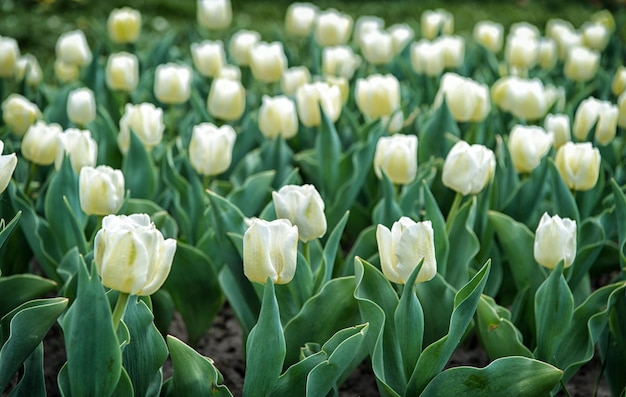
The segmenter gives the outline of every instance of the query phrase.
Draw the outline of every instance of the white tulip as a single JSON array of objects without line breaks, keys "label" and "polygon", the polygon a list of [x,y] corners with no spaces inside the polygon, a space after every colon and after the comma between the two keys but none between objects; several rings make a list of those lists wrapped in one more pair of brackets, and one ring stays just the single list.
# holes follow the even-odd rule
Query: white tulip
[{"label": "white tulip", "polygon": [[118,52],[110,55],[107,62],[105,76],[108,87],[113,90],[118,90],[130,93],[136,89],[139,81],[139,62],[136,55],[125,52]]},{"label": "white tulip", "polygon": [[94,92],[87,88],[81,88],[72,91],[69,93],[67,101],[67,115],[70,121],[75,124],[80,126],[84,126],[92,121],[96,119],[96,105]]},{"label": "white tulip", "polygon": [[440,35],[448,35],[453,33],[454,29],[454,18],[452,14],[445,10],[441,9],[437,9],[435,10],[426,10],[421,15],[421,26],[422,36],[431,41]]},{"label": "white tulip", "polygon": [[581,102],[576,110],[573,125],[573,135],[580,141],[586,140],[588,133],[595,124],[594,138],[601,145],[606,145],[610,143],[616,135],[618,115],[618,107],[607,101],[603,101],[590,97]]},{"label": "white tulip", "polygon": [[503,42],[504,28],[502,24],[495,22],[486,20],[478,22],[474,27],[473,32],[474,39],[480,44],[493,53],[497,53],[503,48]]},{"label": "white tulip", "polygon": [[207,102],[208,111],[213,117],[224,120],[229,121],[237,120],[242,116],[245,109],[245,90],[240,81],[233,80],[225,78],[217,78],[212,82]]},{"label": "white tulip", "polygon": [[543,158],[549,151],[553,141],[553,136],[540,127],[516,125],[513,128],[509,136],[508,143],[508,147],[513,166],[518,173],[530,173],[538,166]]},{"label": "white tulip", "polygon": [[577,232],[576,221],[566,218],[562,218],[557,215],[551,217],[545,212],[541,218],[535,234],[534,247],[533,251],[536,262],[545,267],[551,269],[555,268],[560,261],[564,261],[564,268],[571,266],[575,259],[577,246]]},{"label": "white tulip", "polygon": [[165,104],[180,104],[188,101],[191,95],[192,73],[191,68],[186,65],[180,65],[172,63],[162,64],[157,66],[155,71],[154,92],[156,99]]},{"label": "white tulip", "polygon": [[296,92],[296,99],[299,117],[303,125],[308,127],[319,126],[321,123],[320,104],[325,114],[333,123],[339,118],[342,108],[342,96],[339,86],[332,86],[324,82],[316,82],[309,84],[305,84],[298,88]]},{"label": "white tulip", "polygon": [[107,215],[117,213],[124,202],[125,186],[124,176],[121,170],[117,170],[105,165],[102,165],[97,167],[87,166],[81,168],[79,176],[79,197],[81,209],[85,214],[92,215]]},{"label": "white tulip", "polygon": [[192,166],[199,174],[207,176],[219,175],[224,172],[230,167],[232,160],[232,153],[237,134],[231,126],[227,125],[223,125],[219,128],[211,123],[202,123],[193,127],[191,140],[189,146],[189,159]]},{"label": "white tulip", "polygon": [[55,160],[55,168],[59,171],[66,155],[68,156],[72,167],[76,173],[80,173],[81,169],[86,166],[96,166],[98,148],[97,143],[91,136],[90,130],[81,130],[73,128],[69,128],[59,135],[59,143]]},{"label": "white tulip", "polygon": [[400,84],[397,78],[390,74],[385,75],[373,74],[364,79],[357,79],[355,91],[355,100],[360,112],[370,119],[376,119],[385,116],[391,116],[400,106]]},{"label": "white tulip", "polygon": [[81,30],[75,30],[63,34],[59,37],[56,43],[56,57],[62,60],[63,62],[80,66],[85,66],[91,62],[92,58],[92,54],[84,34]]},{"label": "white tulip", "polygon": [[271,43],[261,42],[256,43],[250,50],[250,67],[253,75],[256,80],[269,83],[280,81],[283,72],[287,67],[287,59],[281,42],[276,41]]},{"label": "white tulip", "polygon": [[417,154],[418,140],[416,135],[410,135],[394,134],[394,135],[379,138],[377,142],[374,159],[374,168],[376,176],[382,180],[382,172],[384,172],[392,183],[400,185],[410,184],[414,179],[417,173]]},{"label": "white tulip", "polygon": [[553,135],[553,146],[557,149],[565,143],[571,140],[570,127],[570,120],[568,115],[564,114],[548,114],[544,121],[544,129],[549,133]]},{"label": "white tulip", "polygon": [[282,187],[277,191],[272,192],[273,201],[277,217],[287,219],[298,228],[299,239],[304,242],[323,237],[327,229],[327,224],[324,212],[324,202],[316,188],[313,185],[307,184],[302,186],[294,185],[286,185]]},{"label": "white tulip", "polygon": [[291,4],[287,9],[285,20],[285,28],[288,34],[292,36],[298,36],[305,37],[310,35],[314,27],[317,16],[319,11],[318,7],[311,3],[301,3],[297,2]]},{"label": "white tulip", "polygon": [[238,65],[243,66],[248,66],[250,63],[250,50],[260,41],[261,37],[259,32],[247,30],[240,30],[231,37],[229,44],[229,54]]},{"label": "white tulip", "polygon": [[119,122],[120,131],[117,139],[119,148],[124,155],[128,152],[130,145],[130,134],[131,130],[135,133],[146,149],[150,151],[161,142],[165,126],[163,120],[163,112],[161,108],[157,108],[153,103],[142,103],[136,105],[126,104],[125,111]]},{"label": "white tulip", "polygon": [[15,135],[19,136],[23,136],[30,126],[43,116],[37,105],[31,102],[26,98],[18,94],[11,94],[1,103],[3,122],[8,126]]},{"label": "white tulip", "polygon": [[571,189],[577,191],[584,191],[592,189],[596,184],[599,177],[601,158],[599,150],[593,147],[590,142],[579,143],[567,142],[556,151],[555,164],[565,184]]},{"label": "white tulip", "polygon": [[23,157],[33,163],[40,165],[49,165],[55,162],[59,145],[59,136],[62,132],[62,128],[57,124],[47,124],[43,121],[39,121],[30,126],[23,137],[21,147]]},{"label": "white tulip", "polygon": [[138,39],[141,29],[141,13],[137,10],[128,7],[124,7],[119,9],[115,9],[111,12],[107,21],[107,26],[109,37],[114,43],[135,43]]},{"label": "white tulip", "polygon": [[281,136],[285,139],[289,139],[295,136],[298,131],[298,119],[295,105],[292,100],[285,96],[280,95],[275,97],[263,96],[258,118],[260,132],[267,138],[272,139]]},{"label": "white tulip", "polygon": [[197,0],[197,20],[200,25],[209,30],[223,30],[230,26],[232,19],[232,8],[230,0]]},{"label": "white tulip", "polygon": [[444,162],[442,173],[442,181],[445,186],[463,195],[473,194],[477,194],[482,191],[493,177],[496,163],[494,152],[482,145],[476,144],[470,146],[466,141],[458,141],[451,149]]},{"label": "white tulip", "polygon": [[489,90],[486,85],[477,82],[469,78],[463,77],[457,74],[448,72],[444,74],[440,82],[440,85],[433,104],[433,108],[438,108],[443,102],[444,97],[454,119],[461,122],[473,121],[474,122],[485,119],[490,110]]},{"label": "white tulip", "polygon": [[200,74],[207,77],[213,77],[217,75],[222,67],[226,64],[226,57],[222,40],[213,41],[206,40],[199,43],[192,43],[190,47],[192,56],[193,64]]},{"label": "white tulip", "polygon": [[344,44],[348,42],[352,30],[353,20],[348,14],[343,13],[331,8],[320,12],[317,18],[314,30],[314,35],[317,42],[320,46],[334,46]]}]

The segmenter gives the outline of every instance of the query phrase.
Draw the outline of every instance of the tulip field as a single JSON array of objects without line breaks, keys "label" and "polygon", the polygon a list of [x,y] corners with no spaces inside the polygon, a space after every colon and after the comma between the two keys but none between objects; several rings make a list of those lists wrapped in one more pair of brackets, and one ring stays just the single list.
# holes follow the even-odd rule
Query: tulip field
[{"label": "tulip field", "polygon": [[[227,0],[199,0],[180,4],[195,16],[173,26],[136,5],[105,10],[108,16],[72,26],[54,38],[54,52],[31,55],[0,26],[0,385],[3,396],[353,396],[345,381],[358,376],[373,386],[368,396],[579,396],[574,382],[584,370],[594,370],[591,396],[626,395],[626,12],[617,1],[610,10],[585,4],[584,21],[573,22],[555,15],[544,23],[484,17],[461,29],[445,3],[389,23],[384,18],[311,3],[279,3],[280,19],[256,29],[255,18],[237,18],[241,9]],[[213,356],[215,346],[198,347],[224,313],[234,317],[241,338],[242,384],[226,383],[224,361]],[[470,348],[485,358],[485,365],[456,364],[454,356]],[[56,371],[50,372],[52,357],[63,357]]]}]

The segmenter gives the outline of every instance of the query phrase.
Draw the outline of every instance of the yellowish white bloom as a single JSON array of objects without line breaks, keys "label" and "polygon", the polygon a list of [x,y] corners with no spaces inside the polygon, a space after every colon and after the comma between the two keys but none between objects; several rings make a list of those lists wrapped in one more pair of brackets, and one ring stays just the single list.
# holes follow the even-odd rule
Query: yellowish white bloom
[{"label": "yellowish white bloom", "polygon": [[442,49],[444,66],[445,68],[458,68],[462,66],[464,62],[465,48],[465,43],[462,37],[458,36],[442,36],[435,40]]},{"label": "yellowish white bloom", "polygon": [[243,114],[245,107],[245,90],[240,81],[233,80],[225,78],[217,78],[212,82],[207,102],[208,111],[213,117],[228,121],[238,120]]},{"label": "yellowish white bloom", "polygon": [[414,30],[407,24],[396,24],[391,26],[387,29],[392,38],[392,46],[394,54],[400,54],[408,45],[413,39],[415,35]]},{"label": "yellowish white bloom", "polygon": [[626,91],[626,67],[622,65],[622,66],[618,67],[613,77],[611,86],[612,92],[615,96],[619,96]]},{"label": "yellowish white bloom", "polygon": [[11,94],[1,103],[3,122],[8,126],[15,135],[19,136],[23,136],[30,126],[43,116],[37,106],[26,98],[18,94]]},{"label": "yellowish white bloom", "polygon": [[17,61],[15,65],[15,77],[16,81],[20,82],[25,80],[26,84],[33,87],[39,85],[43,79],[43,72],[36,58],[31,54],[25,54],[24,56],[20,57]]},{"label": "yellowish white bloom", "polygon": [[267,138],[272,139],[281,136],[285,139],[289,139],[295,136],[298,131],[298,119],[295,104],[287,96],[280,95],[275,97],[263,96],[258,118],[260,132]]},{"label": "yellowish white bloom", "polygon": [[251,282],[265,283],[269,277],[274,284],[285,284],[292,280],[295,274],[297,261],[298,227],[292,224],[286,219],[278,219],[270,222],[256,218],[251,220],[250,225],[244,234],[243,241],[243,261],[244,273]]},{"label": "yellowish white bloom", "polygon": [[94,167],[97,160],[98,145],[96,141],[92,138],[89,130],[81,130],[73,128],[69,128],[59,135],[59,143],[55,160],[55,167],[58,171],[63,163],[65,156],[68,156],[70,162],[72,167],[76,173],[80,173],[81,169],[86,166]]},{"label": "yellowish white bloom", "polygon": [[483,20],[485,21],[480,21],[474,26],[473,33],[474,39],[480,44],[493,53],[497,53],[502,49],[503,45],[504,28],[502,24],[493,21]]},{"label": "yellowish white bloom", "polygon": [[453,33],[454,29],[454,18],[452,14],[443,9],[438,9],[434,10],[426,10],[421,15],[421,29],[423,38],[430,40],[434,39],[440,35],[449,35]]},{"label": "yellowish white bloom", "polygon": [[155,71],[154,92],[156,98],[161,102],[167,104],[179,104],[188,101],[191,94],[192,72],[190,67],[186,65],[180,65],[173,63],[168,63],[157,66]]},{"label": "yellowish white bloom", "polygon": [[300,120],[304,126],[309,127],[319,126],[321,123],[320,104],[324,113],[333,123],[339,118],[342,108],[342,101],[341,90],[336,86],[332,86],[324,82],[313,82],[315,83],[305,84],[298,88],[296,92],[296,101]]},{"label": "yellowish white bloom", "polygon": [[217,75],[222,67],[226,64],[226,55],[224,49],[223,42],[219,40],[214,41],[206,40],[199,43],[192,43],[190,47],[193,63],[196,69],[202,75],[208,77],[213,77]]},{"label": "yellowish white bloom", "polygon": [[80,126],[84,126],[94,120],[96,116],[96,105],[94,92],[87,88],[79,88],[70,92],[68,96],[66,109],[69,120],[76,125]]},{"label": "yellowish white bloom", "polygon": [[207,176],[218,175],[224,172],[230,167],[232,160],[232,153],[237,135],[233,128],[229,125],[223,125],[219,128],[211,123],[202,123],[193,127],[192,134],[189,146],[189,157],[191,165],[199,174]]},{"label": "yellowish white bloom", "polygon": [[248,30],[240,30],[231,37],[229,44],[229,54],[239,66],[248,66],[250,63],[250,50],[260,41],[261,37],[259,32]]},{"label": "yellowish white bloom", "polygon": [[348,79],[344,77],[340,77],[325,75],[323,81],[329,84],[330,87],[338,87],[341,93],[342,104],[346,103],[350,95],[350,83]]},{"label": "yellowish white bloom", "polygon": [[142,103],[136,105],[126,104],[124,113],[119,122],[120,131],[117,139],[119,148],[123,154],[127,153],[130,146],[130,136],[131,130],[135,133],[146,149],[150,151],[161,142],[165,126],[163,120],[163,112],[161,108],[157,108],[153,103]]},{"label": "yellowish white bloom", "polygon": [[549,38],[542,38],[539,42],[538,59],[538,63],[541,68],[547,70],[552,69],[556,65],[558,58],[558,53],[557,46],[555,41]]},{"label": "yellowish white bloom", "polygon": [[495,82],[491,89],[492,99],[494,103],[501,109],[508,112],[521,119],[528,120],[536,120],[542,118],[554,103],[556,98],[549,94],[540,79],[524,79],[514,76],[508,76],[501,78]]},{"label": "yellowish white bloom", "polygon": [[239,67],[235,65],[223,65],[216,76],[217,79],[226,79],[235,81],[240,82],[241,80],[241,71]]},{"label": "yellowish white bloom", "polygon": [[223,30],[230,26],[232,19],[232,8],[230,0],[197,0],[197,20],[200,26],[210,30]]},{"label": "yellowish white bloom", "polygon": [[410,184],[414,179],[417,173],[417,154],[418,140],[416,135],[409,135],[395,134],[390,136],[384,136],[378,139],[375,152],[374,161],[374,170],[377,177],[382,180],[382,173],[385,173],[392,183],[400,185]]},{"label": "yellowish white bloom", "polygon": [[607,101],[603,101],[590,97],[581,102],[576,110],[573,125],[573,134],[577,140],[582,141],[586,140],[588,134],[593,126],[595,125],[594,137],[598,144],[602,145],[606,145],[612,141],[616,134],[618,114],[618,107]]},{"label": "yellowish white bloom", "polygon": [[62,83],[67,83],[75,81],[78,79],[80,71],[79,66],[73,63],[68,63],[59,58],[55,59],[54,67],[55,77]]},{"label": "yellowish white bloom", "polygon": [[305,3],[297,2],[291,4],[287,9],[285,20],[285,28],[287,33],[292,36],[306,37],[310,35],[313,29],[319,11],[318,7],[311,3]]},{"label": "yellowish white bloom", "polygon": [[564,71],[565,76],[570,80],[584,82],[591,80],[596,76],[600,63],[600,54],[595,51],[588,49],[585,47],[575,47],[570,49],[565,60]]},{"label": "yellowish white bloom", "polygon": [[575,259],[577,247],[577,232],[576,221],[556,215],[551,217],[545,212],[541,218],[535,234],[533,254],[536,262],[545,267],[551,269],[555,268],[560,261],[564,261],[564,268],[571,266]]},{"label": "yellowish white bloom", "polygon": [[276,41],[271,43],[263,42],[256,43],[250,50],[250,68],[255,79],[262,82],[270,83],[280,81],[283,72],[287,67],[287,59],[281,42]]},{"label": "yellowish white bloom", "polygon": [[456,121],[464,122],[471,121],[481,121],[486,117],[490,110],[490,103],[488,87],[469,78],[463,77],[457,74],[448,72],[444,74],[440,82],[440,85],[433,104],[433,108],[438,108],[443,102],[444,97],[447,105]]},{"label": "yellowish white bloom", "polygon": [[0,36],[0,78],[4,78],[11,77],[14,75],[16,64],[20,56],[20,51],[17,42],[14,38]]},{"label": "yellowish white bloom", "polygon": [[553,136],[553,146],[557,149],[565,143],[571,140],[570,127],[570,120],[568,115],[564,114],[549,114],[545,117],[544,124],[544,129]]},{"label": "yellowish white bloom", "polygon": [[463,195],[476,194],[482,191],[493,177],[496,163],[494,152],[482,145],[477,144],[471,145],[464,141],[458,141],[450,150],[444,162],[442,173],[442,181],[445,186]]},{"label": "yellowish white bloom", "polygon": [[508,147],[513,166],[518,173],[530,173],[538,166],[543,158],[549,151],[553,141],[553,136],[540,127],[534,126],[529,126],[515,125],[509,136],[508,143]]},{"label": "yellowish white bloom", "polygon": [[352,78],[356,69],[360,66],[361,62],[360,56],[356,55],[352,49],[346,45],[339,45],[326,47],[322,51],[322,70],[325,75],[337,76],[344,77],[348,79]]},{"label": "yellowish white bloom", "polygon": [[436,275],[437,267],[435,254],[434,233],[431,221],[416,222],[407,217],[402,217],[393,224],[391,230],[380,223],[377,227],[376,236],[381,266],[384,275],[389,281],[399,284],[405,284],[416,267],[423,261],[422,267],[417,275],[416,283],[429,281]]},{"label": "yellowish white bloom", "polygon": [[558,49],[559,59],[564,60],[566,57],[570,49],[575,47],[582,46],[583,42],[581,34],[574,28],[571,22],[560,19],[551,19],[547,22],[546,29],[546,36],[552,39],[556,42]]},{"label": "yellowish white bloom", "polygon": [[359,47],[363,47],[363,39],[365,35],[371,32],[381,31],[384,29],[385,23],[384,19],[376,16],[368,15],[363,15],[358,18],[354,26],[353,38],[355,42]]},{"label": "yellowish white bloom", "polygon": [[586,22],[581,28],[582,41],[585,46],[596,51],[601,52],[605,49],[608,44],[611,34],[608,28],[604,25],[600,23],[596,22]]},{"label": "yellowish white bloom", "polygon": [[360,46],[363,56],[369,64],[380,65],[390,63],[395,54],[394,52],[392,36],[387,32],[380,30],[372,30],[362,34],[360,38],[361,45]]},{"label": "yellowish white bloom", "polygon": [[618,111],[618,119],[617,123],[621,128],[626,129],[626,91],[620,95],[617,101]]},{"label": "yellowish white bloom", "polygon": [[117,43],[135,43],[138,39],[141,29],[141,14],[138,10],[128,7],[121,8],[112,10],[107,21],[108,35],[112,42]]},{"label": "yellowish white bloom", "polygon": [[437,77],[444,71],[444,54],[443,49],[436,40],[435,42],[423,39],[412,44],[410,53],[411,57],[411,64],[414,71],[419,74],[425,74],[432,77]]},{"label": "yellowish white bloom", "polygon": [[55,161],[60,143],[59,137],[62,132],[62,128],[57,124],[47,124],[42,121],[38,121],[34,125],[30,126],[23,137],[21,147],[23,157],[33,163],[40,165],[50,165]]},{"label": "yellowish white bloom", "polygon": [[390,74],[385,75],[377,74],[373,74],[364,79],[362,78],[358,79],[356,83],[355,94],[355,100],[360,112],[370,119],[376,119],[385,116],[391,116],[400,106],[400,85],[398,79],[394,76]]},{"label": "yellowish white bloom", "polygon": [[162,234],[151,221],[147,214],[133,214],[128,216],[124,215],[106,215],[102,221],[102,227],[97,233],[94,240],[94,262],[98,273],[102,279],[102,284],[107,287],[128,294],[144,296],[151,295],[157,291],[165,281],[170,271],[176,249],[176,239],[164,239]]},{"label": "yellowish white bloom", "polygon": [[286,185],[282,187],[277,191],[272,192],[272,196],[275,210],[277,217],[287,219],[298,228],[299,239],[304,242],[323,237],[327,229],[327,224],[324,212],[324,202],[314,185],[307,184],[302,186],[296,185]]},{"label": "yellowish white bloom", "polygon": [[124,201],[125,187],[125,183],[124,176],[121,170],[112,168],[105,165],[101,165],[97,167],[87,166],[81,168],[79,176],[79,199],[81,208],[84,213],[90,215],[106,215],[113,214],[119,211]]},{"label": "yellowish white bloom", "polygon": [[81,30],[74,30],[63,34],[59,37],[56,43],[56,57],[68,64],[74,64],[82,67],[90,63],[92,59],[92,54],[84,34]]},{"label": "yellowish white bloom", "polygon": [[110,55],[107,61],[105,78],[109,89],[122,91],[130,93],[136,89],[139,81],[139,63],[137,57],[133,54],[125,52],[118,52]]},{"label": "yellowish white bloom", "polygon": [[314,35],[317,42],[320,46],[333,46],[345,44],[348,42],[352,30],[353,22],[352,17],[347,14],[343,13],[331,8],[320,12],[317,18],[314,30]]},{"label": "yellowish white bloom", "polygon": [[555,163],[560,175],[567,186],[571,189],[577,191],[584,191],[592,189],[596,184],[599,176],[601,160],[600,151],[596,148],[594,148],[590,142],[577,143],[567,142],[556,151]]},{"label": "yellowish white bloom", "polygon": [[509,34],[507,38],[505,49],[505,57],[506,61],[509,66],[525,70],[531,69],[532,67],[536,66],[539,60],[539,41],[537,37],[530,35],[513,35]]},{"label": "yellowish white bloom", "polygon": [[0,193],[4,192],[9,184],[18,161],[16,154],[14,153],[3,155],[2,154],[4,147],[4,142],[0,140]]},{"label": "yellowish white bloom", "polygon": [[309,69],[305,66],[296,66],[284,70],[282,74],[281,81],[281,89],[284,94],[289,96],[293,96],[298,88],[304,84],[311,82],[311,75]]}]

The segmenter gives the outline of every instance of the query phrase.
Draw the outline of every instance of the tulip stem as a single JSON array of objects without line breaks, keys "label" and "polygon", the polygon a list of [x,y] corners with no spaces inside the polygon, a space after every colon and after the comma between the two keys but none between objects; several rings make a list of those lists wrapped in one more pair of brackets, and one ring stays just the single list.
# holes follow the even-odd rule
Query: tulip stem
[{"label": "tulip stem", "polygon": [[308,265],[311,266],[310,259],[310,246],[309,242],[304,242],[302,243],[303,251],[303,255]]},{"label": "tulip stem", "polygon": [[462,194],[457,192],[455,196],[454,200],[448,214],[448,216],[446,220],[446,231],[449,232],[451,228],[453,220],[457,213],[463,196]]},{"label": "tulip stem", "polygon": [[210,175],[205,175],[203,179],[203,184],[204,190],[209,190],[212,179]]},{"label": "tulip stem", "polygon": [[114,329],[117,330],[121,319],[125,311],[128,300],[130,295],[128,293],[120,292],[112,316]]},{"label": "tulip stem", "polygon": [[24,186],[24,192],[26,196],[28,196],[30,191],[30,186],[34,178],[37,168],[37,164],[33,162],[31,162],[29,170],[29,173],[26,182]]}]

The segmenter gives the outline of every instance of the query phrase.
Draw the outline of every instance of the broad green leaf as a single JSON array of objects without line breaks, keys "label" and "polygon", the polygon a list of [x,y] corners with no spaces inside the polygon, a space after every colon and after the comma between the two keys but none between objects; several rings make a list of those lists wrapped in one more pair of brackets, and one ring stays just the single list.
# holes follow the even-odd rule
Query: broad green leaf
[{"label": "broad green leaf", "polygon": [[222,377],[210,358],[201,355],[183,342],[173,336],[168,335],[166,340],[169,349],[172,362],[173,372],[172,380],[173,386],[168,394],[166,386],[162,395],[167,397],[184,396],[215,396],[232,397],[232,395],[226,386],[220,384],[222,381]]},{"label": "broad green leaf", "polygon": [[453,218],[449,231],[448,236],[452,248],[449,252],[448,263],[444,266],[438,266],[442,275],[445,277],[446,281],[456,288],[461,288],[468,281],[470,265],[475,255],[479,252],[480,244],[473,230],[476,206],[476,200],[474,196],[471,200],[462,205]]},{"label": "broad green leaf", "polygon": [[416,294],[421,304],[424,316],[424,323],[429,325],[424,327],[423,346],[428,346],[441,338],[447,334],[450,324],[450,320],[454,307],[454,297],[457,291],[445,281],[441,274],[437,273],[434,278],[427,282],[421,283],[416,287]]},{"label": "broad green leaf", "polygon": [[372,218],[374,225],[381,224],[389,227],[402,216],[402,211],[396,201],[396,189],[394,185],[390,180],[386,174],[382,171],[382,179],[381,183],[383,196],[374,208]]},{"label": "broad green leaf", "polygon": [[18,383],[8,395],[8,397],[46,397],[46,387],[44,375],[44,354],[43,343],[39,343],[33,352],[29,355],[24,364],[24,373]]},{"label": "broad green leaf", "polygon": [[5,224],[3,219],[1,224],[0,225],[0,226],[2,230],[0,230],[0,246],[1,248],[9,236],[12,232],[14,228],[17,224],[20,217],[22,213],[20,210],[13,218],[9,223]]},{"label": "broad green leaf", "polygon": [[69,303],[67,298],[50,298],[29,301],[19,306],[9,313],[2,317],[2,338],[3,344],[0,350],[0,390],[4,391],[13,376],[42,341],[46,334]]},{"label": "broad green leaf", "polygon": [[335,267],[335,263],[337,260],[337,255],[341,239],[347,222],[349,217],[349,211],[347,211],[332,231],[329,236],[324,247],[322,264],[318,270],[318,272],[315,276],[315,283],[314,292],[320,291],[321,287],[331,280]]},{"label": "broad green leaf", "polygon": [[376,235],[376,226],[372,225],[361,231],[348,254],[344,258],[343,265],[335,270],[334,275],[337,276],[346,276],[354,274],[354,265],[350,266],[348,264],[354,264],[355,257],[360,257],[368,260],[375,255],[378,255]]},{"label": "broad green leaf", "polygon": [[609,332],[601,338],[600,351],[604,357],[606,376],[609,386],[613,395],[621,395],[626,387],[626,379],[623,375],[623,370],[626,365],[626,288],[620,288],[611,294],[607,305],[609,313]]},{"label": "broad green leaf", "polygon": [[259,171],[274,171],[275,175],[272,186],[277,189],[285,183],[292,173],[293,168],[291,164],[293,161],[293,153],[290,148],[286,143],[283,137],[280,136],[272,140],[266,140],[261,146],[260,154],[263,166]]},{"label": "broad green leaf", "polygon": [[562,371],[546,363],[529,358],[512,356],[497,359],[485,368],[459,367],[448,369],[435,377],[421,395],[425,397],[450,396],[489,396],[493,397],[522,396],[532,397],[542,395],[549,395],[550,391],[560,382]]},{"label": "broad green leaf", "polygon": [[435,248],[435,254],[438,266],[441,266],[447,264],[450,250],[450,244],[446,228],[445,218],[444,217],[435,198],[426,183],[423,184],[425,214],[425,218],[431,221],[434,230]]},{"label": "broad green leaf", "polygon": [[[626,219],[626,197],[617,183],[615,179],[611,179],[611,185],[615,201],[615,211],[617,218],[621,220]],[[622,222],[618,222],[617,224],[619,243],[619,261],[623,272],[626,271],[626,225]]]},{"label": "broad green leaf", "polygon": [[135,396],[131,379],[130,379],[129,375],[123,366],[121,369],[120,377],[116,386],[111,396],[114,397],[133,397]]},{"label": "broad green leaf", "polygon": [[5,277],[0,277],[0,295],[3,299],[0,299],[0,318],[8,313],[23,303],[42,296],[51,291],[57,286],[56,282],[41,277],[33,274],[21,274]]},{"label": "broad green leaf", "polygon": [[572,193],[566,185],[559,173],[553,160],[549,160],[549,164],[551,176],[551,198],[555,213],[559,214],[562,218],[566,217],[574,220],[578,223],[580,223],[580,216],[577,204]]},{"label": "broad green leaf", "polygon": [[331,198],[336,198],[335,194],[339,185],[338,172],[339,165],[342,149],[338,134],[334,124],[325,114],[320,105],[319,111],[322,118],[322,122],[315,140],[315,148],[318,160],[318,172],[320,184],[320,192],[325,201],[330,201]]},{"label": "broad green leaf", "polygon": [[599,221],[595,218],[587,218],[579,225],[577,234],[578,238],[576,257],[574,262],[571,267],[571,271],[568,275],[568,283],[574,292],[579,284],[589,272],[606,243],[606,235],[604,229]]},{"label": "broad green leaf", "polygon": [[446,138],[446,134],[450,134],[459,137],[460,133],[458,126],[451,113],[445,99],[444,99],[439,107],[435,109],[428,121],[422,126],[418,126],[419,135],[418,162],[421,164],[427,162],[431,157],[440,158],[445,158],[451,146],[451,142]]},{"label": "broad green leaf", "polygon": [[130,145],[128,151],[124,156],[121,169],[124,175],[125,181],[125,188],[130,191],[131,198],[153,199],[157,190],[158,181],[156,169],[151,154],[146,149],[136,134],[131,129],[130,136]]},{"label": "broad green leaf", "polygon": [[284,335],[280,320],[280,316],[273,283],[267,278],[261,308],[257,323],[251,331],[246,344],[246,370],[243,391],[243,395],[250,396],[268,397],[272,395],[272,391],[281,373],[286,352]]},{"label": "broad green leaf", "polygon": [[270,194],[272,190],[272,183],[275,179],[276,171],[272,170],[262,172],[249,176],[242,185],[234,189],[227,197],[232,204],[238,207],[243,214],[248,217],[257,216],[271,198]]}]

